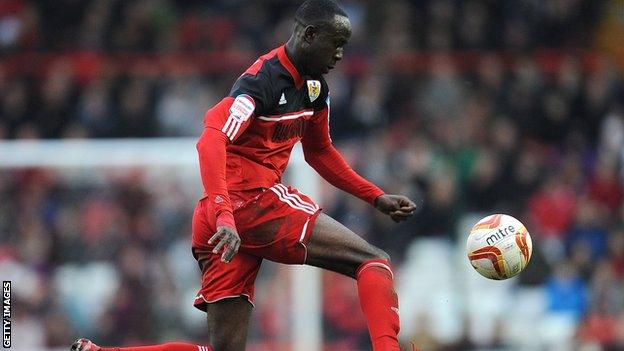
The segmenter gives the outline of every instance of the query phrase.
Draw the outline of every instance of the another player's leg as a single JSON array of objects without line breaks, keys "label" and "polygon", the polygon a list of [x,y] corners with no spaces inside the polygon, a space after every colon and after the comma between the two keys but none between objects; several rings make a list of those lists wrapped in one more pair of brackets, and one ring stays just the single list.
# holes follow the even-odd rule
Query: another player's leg
[{"label": "another player's leg", "polygon": [[383,251],[370,244],[347,228],[327,215],[321,213],[315,222],[312,234],[307,244],[307,253],[306,264],[323,268],[349,276],[357,280],[359,298],[362,309],[366,318],[374,351],[399,350],[398,337],[399,327],[398,300],[394,289],[393,274],[389,264],[389,256]]}]

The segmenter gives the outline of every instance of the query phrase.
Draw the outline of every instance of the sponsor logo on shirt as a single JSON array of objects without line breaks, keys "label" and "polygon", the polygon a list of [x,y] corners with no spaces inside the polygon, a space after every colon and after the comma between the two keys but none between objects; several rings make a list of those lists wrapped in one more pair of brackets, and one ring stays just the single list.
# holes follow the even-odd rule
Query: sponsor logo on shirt
[{"label": "sponsor logo on shirt", "polygon": [[302,138],[305,132],[307,124],[307,120],[303,119],[297,119],[289,121],[283,121],[276,124],[272,137],[272,142],[283,142],[295,137]]}]

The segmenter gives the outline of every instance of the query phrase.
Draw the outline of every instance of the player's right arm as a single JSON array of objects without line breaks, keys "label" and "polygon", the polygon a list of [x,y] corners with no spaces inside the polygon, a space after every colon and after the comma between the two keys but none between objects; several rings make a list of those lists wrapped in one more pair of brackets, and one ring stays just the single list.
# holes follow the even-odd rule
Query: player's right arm
[{"label": "player's right arm", "polygon": [[[228,263],[237,252],[240,244],[240,239],[237,232],[231,204],[227,189],[226,174],[226,151],[227,143],[237,135],[236,129],[244,129],[245,125],[253,112],[253,105],[243,97],[238,100],[228,97],[207,112],[205,118],[205,127],[196,145],[198,153],[201,178],[204,188],[206,201],[210,201],[209,208],[214,210],[209,215],[215,216],[217,231],[208,241],[210,245],[215,244],[213,251],[215,254],[224,249],[221,260]],[[246,103],[252,105],[245,110]]]},{"label": "player's right arm", "polygon": [[215,217],[217,232],[208,240],[210,245],[215,244],[213,252],[218,254],[223,248],[222,261],[229,262],[237,252],[240,244],[227,187],[226,174],[227,143],[233,142],[242,134],[252,121],[254,113],[263,109],[263,101],[266,101],[267,87],[268,81],[259,73],[254,75],[245,74],[238,79],[229,95],[207,112],[204,119],[204,129],[196,145],[199,157],[201,178],[207,200],[211,202],[209,208],[213,211],[207,215]]}]

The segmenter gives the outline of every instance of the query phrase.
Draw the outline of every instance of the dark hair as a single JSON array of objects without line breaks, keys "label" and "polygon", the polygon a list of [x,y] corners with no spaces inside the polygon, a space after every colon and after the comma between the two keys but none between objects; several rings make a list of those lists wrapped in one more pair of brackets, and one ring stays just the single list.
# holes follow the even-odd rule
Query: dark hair
[{"label": "dark hair", "polygon": [[334,0],[307,0],[302,4],[300,5],[295,14],[295,20],[304,26],[309,24],[322,22],[327,23],[332,21],[335,15],[338,15],[347,17],[347,15]]}]

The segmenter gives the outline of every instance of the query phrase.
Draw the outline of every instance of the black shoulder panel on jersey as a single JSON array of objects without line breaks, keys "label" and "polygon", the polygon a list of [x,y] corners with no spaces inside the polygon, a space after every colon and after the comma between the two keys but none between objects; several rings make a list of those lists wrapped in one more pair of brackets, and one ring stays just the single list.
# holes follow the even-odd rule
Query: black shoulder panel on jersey
[{"label": "black shoulder panel on jersey", "polygon": [[271,84],[270,72],[263,67],[268,63],[265,61],[262,68],[254,75],[246,73],[240,76],[233,86],[228,96],[235,97],[242,94],[246,94],[252,97],[255,103],[255,115],[263,114],[267,110],[269,102],[274,101]]},{"label": "black shoulder panel on jersey", "polygon": [[258,115],[270,114],[275,109],[280,98],[280,94],[288,87],[295,86],[290,75],[280,62],[277,55],[265,60],[255,75],[245,73],[235,83],[228,96],[236,97],[241,94],[248,94],[253,98],[256,104],[255,114]]}]

